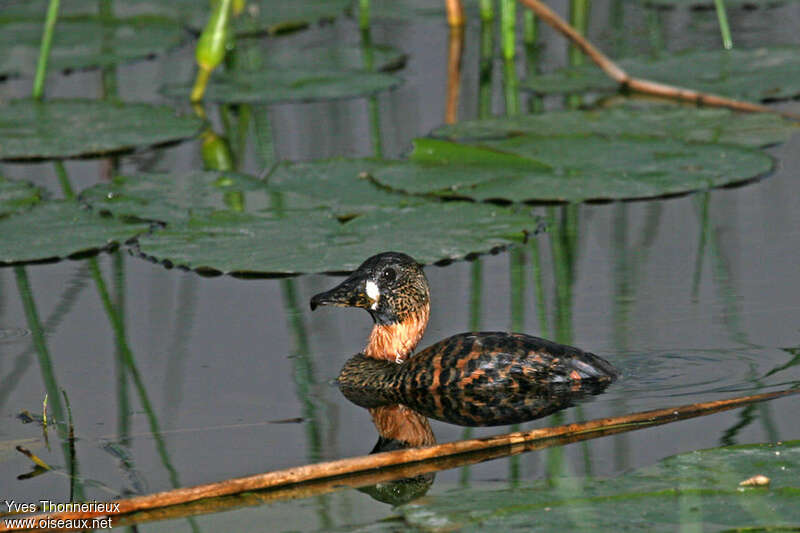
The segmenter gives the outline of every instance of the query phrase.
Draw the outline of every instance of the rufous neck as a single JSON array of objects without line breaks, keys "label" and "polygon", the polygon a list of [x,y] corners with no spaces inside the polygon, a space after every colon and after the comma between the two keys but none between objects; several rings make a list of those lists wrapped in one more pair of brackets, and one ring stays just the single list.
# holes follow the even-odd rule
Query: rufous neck
[{"label": "rufous neck", "polygon": [[370,334],[368,343],[364,350],[364,355],[373,358],[393,361],[397,363],[402,363],[410,356],[422,337],[428,323],[430,308],[427,302],[418,309],[411,313],[402,321],[387,325],[375,324]]}]

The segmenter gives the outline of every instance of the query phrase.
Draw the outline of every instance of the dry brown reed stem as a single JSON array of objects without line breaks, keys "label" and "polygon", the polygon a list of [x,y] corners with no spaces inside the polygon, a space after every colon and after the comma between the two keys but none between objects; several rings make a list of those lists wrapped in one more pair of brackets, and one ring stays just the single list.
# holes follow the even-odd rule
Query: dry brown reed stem
[{"label": "dry brown reed stem", "polygon": [[759,104],[733,99],[710,93],[705,93],[643,79],[633,78],[612,60],[598,49],[540,0],[518,0],[524,5],[535,12],[545,22],[569,39],[597,64],[607,75],[619,83],[621,87],[634,91],[704,105],[729,108],[740,111],[772,113],[796,120],[800,120],[799,114],[783,111]]},{"label": "dry brown reed stem", "polygon": [[464,26],[464,21],[463,8],[461,0],[445,0],[448,24],[452,28]]},{"label": "dry brown reed stem", "polygon": [[[433,472],[552,446],[581,441],[706,415],[798,393],[800,388],[709,402],[704,402],[522,432],[517,432],[490,437],[453,442],[422,448],[400,450],[307,465],[192,487],[183,488],[114,501],[120,506],[116,513],[65,512],[36,515],[30,518],[60,520],[73,520],[148,511],[146,515],[138,514],[135,522],[201,513],[271,501],[310,496],[350,486],[360,486]],[[269,491],[236,497],[241,492],[269,489]],[[9,528],[6,522],[0,522],[0,531],[20,530]],[[176,516],[164,507],[179,506]],[[212,502],[207,499],[226,497]],[[123,523],[115,518],[114,525]]]},{"label": "dry brown reed stem", "polygon": [[450,28],[448,52],[448,69],[445,120],[445,124],[453,124],[457,122],[461,75],[461,63],[463,47],[463,39],[464,35],[463,26],[453,26]]}]

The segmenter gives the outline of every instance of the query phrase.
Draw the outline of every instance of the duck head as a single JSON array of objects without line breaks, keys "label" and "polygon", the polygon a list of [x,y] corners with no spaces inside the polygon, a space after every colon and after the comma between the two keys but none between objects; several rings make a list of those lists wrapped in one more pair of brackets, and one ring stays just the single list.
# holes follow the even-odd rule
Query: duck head
[{"label": "duck head", "polygon": [[423,334],[429,317],[430,295],[428,282],[420,265],[408,255],[397,252],[385,252],[369,258],[341,283],[332,289],[313,296],[310,302],[312,311],[320,306],[326,305],[363,308],[369,312],[375,325],[364,353],[368,356],[401,362],[411,353]]}]

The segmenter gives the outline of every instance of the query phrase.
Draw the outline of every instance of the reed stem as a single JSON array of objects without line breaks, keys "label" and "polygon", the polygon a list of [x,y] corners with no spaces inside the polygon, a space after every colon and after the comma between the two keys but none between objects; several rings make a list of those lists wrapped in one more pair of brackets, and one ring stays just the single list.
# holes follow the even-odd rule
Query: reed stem
[{"label": "reed stem", "polygon": [[44,85],[55,26],[58,16],[60,0],[50,0],[46,17],[40,48],[39,58],[35,75],[32,95],[34,99],[39,100],[43,99],[44,89]]}]

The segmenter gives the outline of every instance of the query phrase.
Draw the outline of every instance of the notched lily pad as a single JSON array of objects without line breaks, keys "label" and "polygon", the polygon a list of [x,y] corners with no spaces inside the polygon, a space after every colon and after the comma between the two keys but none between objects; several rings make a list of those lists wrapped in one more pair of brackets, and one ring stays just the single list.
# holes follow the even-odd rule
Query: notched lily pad
[{"label": "notched lily pad", "polygon": [[[334,19],[342,15],[350,4],[350,0],[252,0],[247,2],[246,8],[234,22],[234,27],[237,35],[275,34],[304,27],[312,23]],[[193,18],[192,25],[201,28],[206,24],[207,15]]]},{"label": "notched lily pad", "polygon": [[733,145],[690,143],[669,139],[630,136],[608,137],[596,135],[568,135],[562,136],[524,136],[485,141],[479,145],[468,145],[433,139],[417,139],[409,162],[400,162],[374,172],[373,177],[378,183],[392,189],[414,194],[430,194],[447,197],[466,197],[478,200],[531,201],[583,201],[595,199],[635,199],[677,194],[744,181],[768,173],[773,167],[772,158],[757,150]]},{"label": "notched lily pad", "polygon": [[[428,0],[370,0],[370,16],[377,19],[400,20],[423,18],[439,19],[442,23],[446,25],[446,11],[445,2],[432,2]],[[477,0],[463,0],[462,4],[465,16],[468,20],[478,16],[479,12]],[[352,10],[355,17],[359,6],[354,2]]]},{"label": "notched lily pad", "polygon": [[[778,46],[769,48],[698,51],[689,51],[663,56],[659,59],[645,58],[632,58],[619,61],[620,66],[633,76],[733,98],[755,101],[773,101],[793,98],[800,95],[800,46]],[[537,75],[522,81],[521,88],[540,93],[564,93],[594,91],[612,91],[620,87],[593,65],[588,65],[559,71],[553,74]]]},{"label": "notched lily pad", "polygon": [[[249,0],[245,11],[234,20],[237,35],[275,33],[304,27],[310,23],[333,19],[343,13],[351,0]],[[116,16],[128,16],[149,14],[166,16],[182,20],[198,33],[203,29],[210,13],[209,2],[194,0],[126,0],[122,2],[115,2],[113,8]],[[47,9],[48,0],[28,0],[2,9],[7,15],[43,16]],[[97,13],[97,0],[71,0],[62,4],[61,10],[64,15],[85,15]]]},{"label": "notched lily pad", "polygon": [[194,136],[198,133],[203,123],[202,119],[192,116],[180,116],[170,107],[139,103],[117,103],[93,100],[50,100],[44,102],[22,99],[10,101],[0,107],[0,159],[33,159],[62,158],[105,154],[176,141]]},{"label": "notched lily pad", "polygon": [[[312,101],[359,97],[390,89],[400,83],[400,78],[382,71],[397,69],[404,64],[405,55],[392,47],[377,45],[366,47],[338,44],[330,46],[315,46],[298,50],[270,50],[263,66],[256,71],[240,70],[213,73],[207,89],[206,98],[213,101],[237,103],[268,103],[292,101]],[[181,98],[188,98],[192,88],[190,84],[169,84],[161,89],[165,95]]]},{"label": "notched lily pad", "polygon": [[[424,499],[398,508],[408,525],[425,530],[464,531],[509,530],[544,531],[575,529],[619,531],[624,530],[671,531],[688,527],[698,530],[738,530],[745,524],[748,530],[779,530],[794,528],[800,521],[800,486],[796,470],[800,455],[800,441],[775,444],[737,446],[691,452],[666,459],[653,466],[636,470],[613,479],[591,479],[547,485],[544,481],[522,488],[491,490],[478,488],[456,489],[441,495],[430,495]],[[740,488],[738,482],[758,474],[772,478],[770,488]]]},{"label": "notched lily pad", "polygon": [[653,105],[624,105],[618,107],[585,111],[565,111],[500,118],[466,121],[436,129],[431,135],[459,142],[469,141],[496,140],[524,135],[536,135],[540,136],[594,134],[607,136],[636,135],[659,137],[669,137],[686,141],[729,143],[755,147],[766,146],[784,142],[794,133],[800,131],[800,127],[794,122],[776,115],[764,113],[736,113],[726,109],[722,109]]},{"label": "notched lily pad", "polygon": [[305,196],[273,189],[257,178],[234,172],[196,171],[183,174],[139,174],[131,176],[115,176],[110,183],[99,184],[82,192],[80,199],[98,212],[111,214],[119,218],[153,221],[167,224],[189,219],[194,212],[225,210],[240,212],[258,213],[267,218],[279,216],[271,211],[317,208],[326,205]]},{"label": "notched lily pad", "polygon": [[[682,7],[689,7],[693,9],[708,10],[713,10],[715,6],[713,1],[703,0],[642,0],[643,5],[664,9],[668,9]],[[787,0],[726,0],[725,7],[729,9],[735,9],[739,8],[750,9],[764,9],[776,7],[787,3]]]},{"label": "notched lily pad", "polygon": [[377,186],[367,177],[371,171],[382,166],[378,160],[360,159],[351,160],[336,159],[298,163],[281,162],[265,180],[234,172],[198,171],[181,174],[142,174],[114,177],[110,183],[99,184],[82,192],[81,201],[101,213],[109,213],[120,218],[153,221],[167,224],[189,219],[193,213],[218,210],[245,212],[268,218],[280,218],[289,211],[311,209],[330,209],[339,219],[348,219],[377,208],[402,207],[426,203],[424,198],[387,191]]},{"label": "notched lily pad", "polygon": [[397,49],[387,45],[359,45],[335,43],[329,46],[313,46],[299,49],[293,48],[271,49],[265,54],[263,68],[286,69],[293,69],[298,67],[311,68],[318,66],[326,70],[367,71],[391,71],[402,67],[405,63],[406,55]]},{"label": "notched lily pad", "polygon": [[281,162],[268,178],[270,188],[277,191],[305,196],[331,209],[340,217],[348,217],[382,208],[398,208],[419,205],[428,201],[419,197],[390,191],[376,185],[370,177],[375,171],[387,165],[385,161],[370,159],[333,159],[327,160],[304,162]]},{"label": "notched lily pad", "polygon": [[537,230],[539,221],[524,210],[520,212],[492,205],[454,202],[397,209],[376,210],[342,224],[328,212],[312,211],[287,213],[286,218],[272,220],[245,213],[217,212],[194,217],[185,222],[173,224],[138,239],[138,248],[142,254],[169,264],[207,271],[242,274],[285,274],[319,272],[339,272],[353,270],[368,256],[387,250],[403,251],[426,263],[462,258],[473,253],[486,252],[523,240],[527,234]]},{"label": "notched lily pad", "polygon": [[147,230],[149,226],[144,224],[126,224],[109,217],[102,217],[71,201],[52,201],[39,204],[27,211],[0,220],[0,264],[29,262],[63,258],[104,248],[124,242],[142,232]]},{"label": "notched lily pad", "polygon": [[37,203],[41,200],[41,192],[39,188],[27,182],[8,180],[0,176],[0,218],[4,217],[27,208]]},{"label": "notched lily pad", "polygon": [[[189,35],[180,23],[169,18],[150,16],[142,16],[124,19],[112,18],[102,18],[97,16],[59,17],[48,64],[51,71],[56,71],[108,66],[153,55],[175,47],[185,40]],[[35,73],[41,41],[43,21],[39,19],[0,18],[0,76],[31,75]]]},{"label": "notched lily pad", "polygon": [[[291,69],[265,70],[216,74],[212,75],[205,97],[209,101],[232,103],[261,103],[298,102],[350,98],[368,95],[387,90],[399,84],[401,80],[394,75],[383,73],[351,71],[308,67]],[[167,85],[161,89],[165,95],[180,98],[188,98],[192,87],[187,84]]]}]

